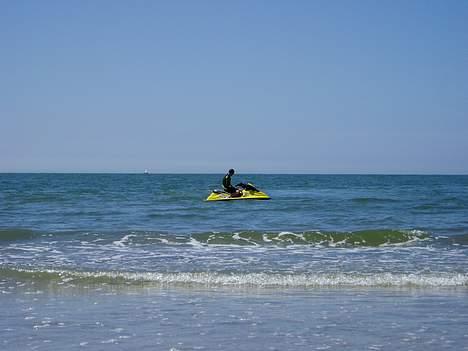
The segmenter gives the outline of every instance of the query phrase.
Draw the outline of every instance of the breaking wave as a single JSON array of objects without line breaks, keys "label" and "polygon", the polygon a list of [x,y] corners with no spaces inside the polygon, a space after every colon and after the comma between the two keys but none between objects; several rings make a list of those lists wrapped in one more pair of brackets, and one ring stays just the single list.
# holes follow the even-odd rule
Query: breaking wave
[{"label": "breaking wave", "polygon": [[335,246],[378,246],[392,244],[402,244],[419,240],[429,239],[430,235],[424,232],[415,230],[408,231],[388,230],[362,230],[364,231],[344,232],[333,232],[309,231],[300,233],[288,232],[271,233],[267,232],[249,231],[233,233],[202,233],[192,235],[192,238],[201,244],[236,245],[275,245],[279,246],[298,245],[320,245],[332,247]]},{"label": "breaking wave", "polygon": [[344,287],[468,287],[468,274],[452,272],[428,273],[391,273],[387,272],[379,273],[314,273],[292,274],[270,273],[239,273],[201,272],[134,272],[112,271],[82,271],[47,269],[42,270],[18,268],[5,268],[0,268],[0,275],[4,277],[60,284],[105,284],[128,285],[149,285],[173,287],[179,286],[186,287],[220,287],[285,288]]},{"label": "breaking wave", "polygon": [[176,245],[227,246],[248,246],[285,247],[293,245],[306,245],[318,247],[375,247],[391,245],[404,245],[427,241],[436,242],[440,245],[468,245],[468,234],[441,236],[421,230],[412,229],[408,230],[394,229],[374,229],[355,231],[322,231],[318,230],[310,231],[263,231],[259,230],[251,231],[217,232],[213,231],[196,233],[169,233],[154,231],[133,231],[129,230],[106,232],[72,231],[62,232],[47,232],[18,228],[2,228],[0,232],[0,245],[8,245],[12,242],[33,240],[37,239],[44,240],[69,240],[73,239],[80,240],[99,239],[104,244],[110,241],[115,245],[122,247],[138,244]]}]

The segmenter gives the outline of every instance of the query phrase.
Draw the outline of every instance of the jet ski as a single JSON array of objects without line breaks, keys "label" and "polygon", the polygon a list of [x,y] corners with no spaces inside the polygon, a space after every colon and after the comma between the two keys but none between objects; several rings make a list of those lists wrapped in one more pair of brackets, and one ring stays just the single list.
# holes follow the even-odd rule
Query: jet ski
[{"label": "jet ski", "polygon": [[207,197],[206,201],[218,201],[241,200],[268,200],[271,198],[267,194],[263,192],[258,189],[251,183],[243,184],[245,183],[240,183],[235,186],[239,191],[241,195],[240,196],[236,194],[231,194],[223,190],[213,190],[209,196]]}]

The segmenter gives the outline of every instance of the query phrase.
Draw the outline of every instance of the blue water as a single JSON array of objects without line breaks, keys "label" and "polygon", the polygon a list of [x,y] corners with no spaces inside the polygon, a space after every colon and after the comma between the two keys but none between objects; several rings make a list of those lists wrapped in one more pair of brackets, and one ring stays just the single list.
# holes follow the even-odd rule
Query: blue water
[{"label": "blue water", "polygon": [[7,350],[118,349],[227,350],[288,349],[295,350],[328,349],[358,350],[467,348],[468,294],[468,176],[298,175],[236,175],[234,182],[249,181],[271,196],[269,201],[204,202],[211,189],[220,187],[222,175],[144,174],[0,174],[0,299],[5,302],[0,320],[1,348]]},{"label": "blue water", "polygon": [[314,229],[336,231],[348,231],[373,228],[420,229],[448,235],[466,233],[468,204],[468,176],[425,176],[267,175],[253,175],[237,176],[241,180],[252,181],[272,196],[273,201],[263,202],[232,202],[223,204],[203,202],[211,189],[219,186],[221,175],[128,175],[63,174],[13,175],[0,175],[0,199],[1,219],[8,222],[5,226],[19,227],[45,231],[96,230],[112,231],[131,230],[169,231],[176,233],[188,233],[208,231],[261,230],[296,230],[301,231]]}]

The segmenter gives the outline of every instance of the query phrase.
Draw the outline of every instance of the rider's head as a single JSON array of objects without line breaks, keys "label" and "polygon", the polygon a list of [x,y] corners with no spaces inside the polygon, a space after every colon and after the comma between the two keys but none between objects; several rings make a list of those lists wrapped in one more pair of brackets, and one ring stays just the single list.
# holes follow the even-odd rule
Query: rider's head
[{"label": "rider's head", "polygon": [[229,171],[229,175],[231,176],[234,175],[235,172],[234,169],[230,169]]}]

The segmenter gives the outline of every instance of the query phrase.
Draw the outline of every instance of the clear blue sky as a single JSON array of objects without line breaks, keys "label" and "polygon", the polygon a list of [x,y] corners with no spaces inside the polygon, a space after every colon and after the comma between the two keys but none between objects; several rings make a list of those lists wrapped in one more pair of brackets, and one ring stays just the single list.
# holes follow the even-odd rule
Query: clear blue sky
[{"label": "clear blue sky", "polygon": [[372,173],[468,173],[468,1],[322,1],[0,1],[0,172],[54,171],[127,172],[223,172],[232,167],[241,172]]}]

